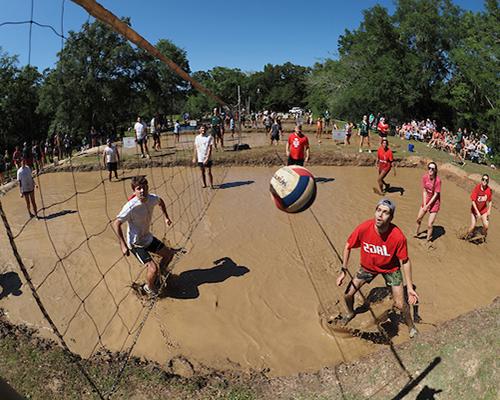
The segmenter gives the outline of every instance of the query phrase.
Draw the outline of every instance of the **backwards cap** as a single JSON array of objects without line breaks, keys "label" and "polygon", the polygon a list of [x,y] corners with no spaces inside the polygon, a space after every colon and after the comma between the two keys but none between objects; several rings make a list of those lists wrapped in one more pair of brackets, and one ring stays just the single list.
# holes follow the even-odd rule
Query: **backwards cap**
[{"label": "backwards cap", "polygon": [[391,200],[387,198],[383,198],[377,203],[377,207],[381,205],[385,206],[389,208],[391,212],[391,215],[394,216],[395,211],[396,207],[395,203]]}]

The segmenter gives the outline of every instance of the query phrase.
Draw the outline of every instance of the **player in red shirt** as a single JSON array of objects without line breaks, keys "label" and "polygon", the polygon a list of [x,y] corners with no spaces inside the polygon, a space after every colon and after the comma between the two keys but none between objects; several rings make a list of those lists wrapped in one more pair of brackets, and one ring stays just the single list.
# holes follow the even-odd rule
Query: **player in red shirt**
[{"label": "player in red shirt", "polygon": [[394,160],[392,151],[389,147],[387,138],[383,138],[381,145],[377,152],[378,163],[377,161],[379,175],[377,181],[379,189],[379,193],[385,193],[390,186],[390,184],[384,181],[385,178],[392,168],[392,164]]},{"label": "player in red shirt", "polygon": [[482,219],[483,226],[482,230],[485,238],[486,238],[489,225],[489,216],[491,212],[492,204],[492,189],[488,186],[489,180],[489,174],[484,174],[481,179],[481,183],[476,186],[473,190],[470,197],[472,201],[471,212],[471,224],[467,234],[467,238],[471,238],[478,218]]},{"label": "player in red shirt", "polygon": [[385,118],[383,117],[381,117],[379,122],[377,126],[377,130],[379,135],[381,139],[381,144],[383,140],[385,137],[386,139],[389,129],[389,125],[385,122]]},{"label": "player in red shirt", "polygon": [[435,162],[430,162],[428,165],[428,174],[425,174],[422,178],[422,186],[423,190],[422,195],[422,203],[417,216],[415,237],[418,238],[420,233],[419,231],[421,223],[426,213],[429,212],[427,232],[427,241],[430,243],[432,239],[433,225],[440,207],[441,180],[438,175],[437,166]]},{"label": "player in red shirt", "polygon": [[309,158],[309,142],[307,137],[302,133],[302,129],[301,125],[296,125],[295,129],[293,133],[289,135],[288,140],[286,146],[286,154],[288,158],[287,165],[297,165],[304,166],[308,162]]},{"label": "player in red shirt", "polygon": [[391,287],[395,307],[401,311],[409,330],[410,338],[415,337],[418,332],[415,327],[411,316],[409,307],[404,295],[403,276],[406,282],[406,287],[409,303],[413,305],[418,303],[419,298],[413,287],[411,265],[408,254],[406,237],[398,227],[391,223],[395,210],[395,205],[391,200],[383,198],[378,202],[375,211],[375,218],[366,221],[359,225],[350,235],[345,246],[343,254],[343,265],[336,282],[341,287],[346,274],[351,248],[361,248],[360,267],[356,274],[349,283],[346,289],[344,298],[348,312],[341,320],[346,324],[355,317],[354,304],[354,294],[366,283],[370,283],[378,274],[382,274],[387,285]]}]

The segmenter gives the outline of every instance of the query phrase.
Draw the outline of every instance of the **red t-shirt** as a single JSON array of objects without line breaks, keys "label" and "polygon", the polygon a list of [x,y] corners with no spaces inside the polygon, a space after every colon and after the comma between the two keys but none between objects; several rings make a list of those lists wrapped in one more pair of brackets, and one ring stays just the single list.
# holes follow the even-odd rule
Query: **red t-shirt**
[{"label": "red t-shirt", "polygon": [[389,147],[386,151],[383,146],[380,146],[377,152],[378,161],[380,170],[390,170],[392,166],[393,158],[393,154],[391,149]]},{"label": "red t-shirt", "polygon": [[304,135],[300,136],[295,133],[290,134],[288,140],[289,145],[290,157],[295,160],[303,160],[305,157],[305,148],[309,146],[308,138]]},{"label": "red t-shirt", "polygon": [[[438,194],[435,201],[431,204],[429,208],[429,212],[435,212],[439,211],[440,207],[440,203],[441,181],[439,177],[440,176],[436,176],[434,180],[430,179],[428,174],[425,174],[422,178],[422,186],[426,193],[425,200],[426,203],[433,197],[436,192]],[[424,206],[424,204],[421,205]]]},{"label": "red t-shirt", "polygon": [[380,134],[385,135],[387,134],[389,127],[389,125],[385,123],[381,122],[379,122],[377,126],[377,128]]},{"label": "red t-shirt", "polygon": [[[482,184],[478,184],[474,189],[471,195],[471,200],[475,202],[477,208],[481,215],[485,214],[488,210],[487,206],[487,202],[491,202],[492,198],[492,192],[489,186],[485,189],[487,190],[482,190],[481,185]],[[473,207],[471,207],[471,213],[475,213]]]},{"label": "red t-shirt", "polygon": [[397,271],[400,267],[400,261],[405,262],[408,258],[407,242],[406,238],[400,229],[392,223],[386,232],[380,235],[376,229],[374,219],[370,219],[362,223],[352,232],[347,241],[349,249],[361,247],[361,253],[360,262],[362,267],[370,272],[379,273],[389,273]]}]

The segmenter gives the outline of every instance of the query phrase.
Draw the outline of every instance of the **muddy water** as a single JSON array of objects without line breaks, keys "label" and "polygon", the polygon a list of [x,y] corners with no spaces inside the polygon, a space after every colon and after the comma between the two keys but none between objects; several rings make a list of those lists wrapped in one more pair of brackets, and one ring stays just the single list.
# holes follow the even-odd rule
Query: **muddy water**
[{"label": "muddy water", "polygon": [[[379,197],[372,192],[375,179],[374,168],[311,167],[311,171],[319,178],[317,199],[311,210],[297,215],[288,215],[276,209],[269,196],[268,185],[273,168],[233,168],[217,172],[217,179],[224,179],[224,185],[214,193],[200,187],[196,171],[188,169],[145,170],[157,193],[164,197],[176,226],[167,231],[160,217],[153,225],[154,234],[175,243],[186,243],[189,251],[176,265],[175,272],[180,275],[171,297],[159,300],[148,320],[133,353],[163,363],[178,355],[215,368],[269,369],[274,376],[313,370],[374,351],[382,346],[341,332],[325,329],[319,315],[339,312],[342,292],[334,283],[339,262],[335,252],[341,252],[348,235],[357,224],[373,215],[374,205]],[[146,311],[127,286],[134,280],[143,278],[142,271],[132,258],[121,259],[117,242],[108,223],[120,209],[130,191],[128,182],[99,185],[100,173],[75,174],[77,189],[82,193],[98,185],[97,189],[77,196],[45,211],[50,219],[28,222],[16,242],[42,300],[73,351],[89,357],[100,345],[115,350],[127,349]],[[397,204],[395,222],[407,234],[415,284],[420,295],[420,331],[434,330],[434,325],[488,303],[500,293],[500,283],[497,278],[499,246],[498,212],[493,210],[491,231],[487,243],[478,246],[458,240],[456,234],[469,223],[469,194],[449,181],[443,182],[442,207],[436,222],[439,236],[430,250],[421,240],[410,238],[421,199],[420,179],[423,169],[399,169],[396,177],[390,176],[391,185],[405,188],[404,195],[389,193]],[[25,284],[20,295],[1,298],[0,303],[14,322],[26,322],[51,335]],[[46,205],[63,201],[75,192],[75,184],[70,173],[42,175],[41,184]],[[15,234],[20,232],[27,218],[23,200],[13,191],[1,200]],[[3,270],[17,271],[2,229],[0,264]],[[363,332],[376,331],[371,313],[365,311],[349,324]],[[373,305],[374,314],[378,315],[392,306],[390,299],[386,297]],[[212,203],[191,237],[190,229],[210,198]],[[401,325],[393,342],[398,343],[408,340],[407,328]],[[364,292],[383,287],[383,279],[377,278]],[[354,273],[359,258],[355,250],[349,269]]]}]

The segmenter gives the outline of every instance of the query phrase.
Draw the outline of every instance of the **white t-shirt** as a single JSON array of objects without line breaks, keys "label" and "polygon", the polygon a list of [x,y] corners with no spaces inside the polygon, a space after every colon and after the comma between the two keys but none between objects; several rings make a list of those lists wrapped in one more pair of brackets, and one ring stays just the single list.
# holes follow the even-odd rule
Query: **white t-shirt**
[{"label": "white t-shirt", "polygon": [[156,123],[155,118],[152,118],[150,124],[150,132],[153,133],[151,134],[156,133]]},{"label": "white t-shirt", "polygon": [[143,139],[146,133],[145,127],[143,123],[141,122],[136,122],[134,126],[134,129],[136,133],[138,139]]},{"label": "white t-shirt", "polygon": [[176,122],[174,125],[174,133],[177,134],[180,132],[180,123]]},{"label": "white t-shirt", "polygon": [[106,158],[106,163],[114,163],[118,162],[117,151],[116,147],[113,145],[109,146],[106,146],[106,149],[105,147],[104,151]]},{"label": "white t-shirt", "polygon": [[20,184],[22,193],[25,193],[33,191],[35,185],[30,167],[26,166],[22,167],[20,167],[17,172],[17,179]]},{"label": "white t-shirt", "polygon": [[205,136],[201,134],[200,134],[196,136],[195,141],[195,145],[197,152],[197,156],[198,162],[204,162],[208,154],[210,148],[213,144],[213,137],[210,135]]},{"label": "white t-shirt", "polygon": [[153,240],[153,236],[150,230],[150,226],[154,208],[160,201],[160,197],[154,194],[148,194],[147,200],[143,204],[136,196],[127,202],[117,216],[117,219],[123,222],[128,222],[127,239],[129,246],[146,247],[150,245]]}]

